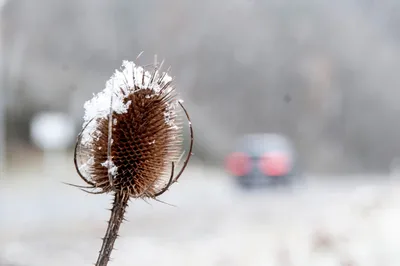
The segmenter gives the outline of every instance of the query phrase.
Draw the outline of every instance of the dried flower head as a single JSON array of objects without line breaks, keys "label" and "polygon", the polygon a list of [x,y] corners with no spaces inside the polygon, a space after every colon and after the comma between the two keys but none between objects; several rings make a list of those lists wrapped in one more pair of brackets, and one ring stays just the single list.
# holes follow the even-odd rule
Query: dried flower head
[{"label": "dried flower head", "polygon": [[[114,198],[112,212],[99,254],[96,266],[103,266],[107,265],[130,198],[155,198],[165,192],[180,176],[184,170],[190,158],[193,145],[193,132],[189,116],[181,101],[177,97],[171,78],[166,72],[160,73],[160,68],[156,63],[152,72],[129,61],[123,61],[122,67],[107,81],[105,89],[84,104],[85,111],[83,128],[78,137],[75,149],[74,161],[76,169],[80,177],[86,182],[88,186],[76,186],[82,189],[94,189],[94,191],[85,191],[89,193],[98,194],[113,192]],[[189,151],[178,174],[174,177],[174,169],[180,162],[183,157],[181,109],[188,119],[191,136],[191,141]]]},{"label": "dried flower head", "polygon": [[[92,188],[96,188],[98,194],[113,191],[120,191],[132,198],[145,197],[153,198],[164,192],[179,176],[173,178],[171,174],[175,165],[179,163],[183,153],[182,146],[182,120],[180,114],[181,110],[187,111],[181,106],[182,101],[176,98],[176,93],[172,84],[172,79],[166,72],[160,73],[156,65],[152,73],[129,61],[124,61],[120,72],[118,69],[106,84],[106,88],[85,103],[84,127],[78,138],[76,149],[75,164],[80,175]],[[180,173],[181,174],[187,162],[186,161]]]}]

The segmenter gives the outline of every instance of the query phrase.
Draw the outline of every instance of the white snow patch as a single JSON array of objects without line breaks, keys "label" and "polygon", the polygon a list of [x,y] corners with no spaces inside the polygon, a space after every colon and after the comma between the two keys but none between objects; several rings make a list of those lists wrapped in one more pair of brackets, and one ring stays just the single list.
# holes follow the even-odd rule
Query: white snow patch
[{"label": "white snow patch", "polygon": [[94,163],[94,157],[91,156],[87,161],[87,162],[79,166],[79,171],[82,172],[88,172],[90,168]]},{"label": "white snow patch", "polygon": [[[157,70],[153,79],[151,73],[140,66],[136,66],[134,62],[124,60],[120,70],[115,70],[115,72],[106,83],[106,87],[100,92],[94,95],[92,99],[88,100],[84,105],[85,112],[84,117],[84,128],[86,125],[86,129],[82,132],[81,144],[85,145],[92,142],[94,137],[100,137],[93,135],[97,128],[97,120],[108,118],[111,106],[112,110],[118,114],[126,113],[132,101],[128,101],[125,105],[124,100],[126,96],[138,90],[146,88],[152,89],[156,92],[160,92],[164,85],[173,79],[166,73],[160,74]],[[164,93],[169,92],[172,88],[172,87],[162,92]],[[111,95],[113,95],[111,103]]]},{"label": "white snow patch", "polygon": [[107,168],[108,168],[108,172],[111,173],[111,174],[113,177],[117,175],[118,171],[118,167],[116,166],[115,165],[112,161],[106,160],[105,162],[101,163],[101,165]]}]

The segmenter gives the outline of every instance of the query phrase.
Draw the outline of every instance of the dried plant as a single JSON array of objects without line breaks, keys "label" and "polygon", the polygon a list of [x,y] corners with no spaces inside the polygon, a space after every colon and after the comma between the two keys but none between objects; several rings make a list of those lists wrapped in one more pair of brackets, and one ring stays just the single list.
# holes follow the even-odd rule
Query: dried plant
[{"label": "dried plant", "polygon": [[[107,265],[130,198],[155,199],[168,190],[171,185],[176,182],[184,170],[190,158],[193,145],[193,131],[188,113],[178,98],[172,83],[173,79],[165,72],[160,72],[163,63],[148,67],[137,66],[132,62],[124,61],[121,70],[116,70],[115,74],[107,81],[105,89],[84,104],[85,112],[83,128],[76,142],[74,161],[77,172],[88,186],[77,186],[86,192],[94,194],[113,193],[114,197],[111,215],[99,254],[96,266],[102,266]],[[184,160],[182,128],[181,109],[189,122],[191,140],[188,154]],[[183,161],[182,167],[175,177],[174,173],[175,167]]]}]

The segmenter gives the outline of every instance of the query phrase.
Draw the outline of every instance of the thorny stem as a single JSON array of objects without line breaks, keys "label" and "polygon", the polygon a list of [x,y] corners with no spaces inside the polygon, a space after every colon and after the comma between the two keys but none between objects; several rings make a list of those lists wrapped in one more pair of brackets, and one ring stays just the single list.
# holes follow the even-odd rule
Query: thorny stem
[{"label": "thorny stem", "polygon": [[128,205],[129,197],[120,192],[116,192],[115,195],[112,209],[111,210],[111,215],[109,220],[107,229],[104,237],[102,246],[99,252],[99,255],[95,266],[107,266],[110,259],[110,256],[114,246],[115,240],[117,239],[120,226],[124,218],[124,214]]}]

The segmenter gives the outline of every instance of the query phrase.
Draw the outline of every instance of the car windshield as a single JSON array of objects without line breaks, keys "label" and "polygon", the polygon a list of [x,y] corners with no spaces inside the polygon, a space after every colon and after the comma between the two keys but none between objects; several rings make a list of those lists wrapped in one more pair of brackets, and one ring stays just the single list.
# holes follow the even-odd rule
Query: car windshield
[{"label": "car windshield", "polygon": [[283,136],[271,134],[258,134],[256,135],[248,135],[241,139],[239,143],[239,150],[243,151],[249,154],[253,157],[257,157],[267,152],[280,151],[288,152],[291,150],[290,145],[286,139]]}]

